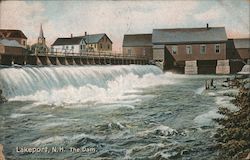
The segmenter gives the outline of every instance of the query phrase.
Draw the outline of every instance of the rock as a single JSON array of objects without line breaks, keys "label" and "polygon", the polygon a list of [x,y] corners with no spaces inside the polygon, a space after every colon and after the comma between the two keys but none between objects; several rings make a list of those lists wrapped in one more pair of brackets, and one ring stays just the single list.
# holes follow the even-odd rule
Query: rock
[{"label": "rock", "polygon": [[250,151],[245,159],[247,160],[250,160]]},{"label": "rock", "polygon": [[3,96],[2,95],[2,90],[0,88],[0,104],[3,103],[7,102],[7,99]]},{"label": "rock", "polygon": [[4,145],[0,144],[0,160],[5,160],[5,157],[3,153],[3,146]]}]

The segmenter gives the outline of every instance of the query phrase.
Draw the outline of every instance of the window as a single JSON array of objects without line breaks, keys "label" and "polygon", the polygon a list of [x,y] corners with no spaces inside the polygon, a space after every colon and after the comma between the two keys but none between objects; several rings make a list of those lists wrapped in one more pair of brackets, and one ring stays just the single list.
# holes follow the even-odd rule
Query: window
[{"label": "window", "polygon": [[186,48],[186,53],[188,54],[192,54],[192,46],[191,45],[187,45]]},{"label": "window", "polygon": [[178,47],[176,46],[172,46],[172,54],[177,54],[178,51]]},{"label": "window", "polygon": [[66,46],[66,49],[68,49],[68,46]]},{"label": "window", "polygon": [[102,49],[102,44],[100,44],[100,48]]},{"label": "window", "polygon": [[131,55],[131,49],[128,49],[128,55]]},{"label": "window", "polygon": [[143,56],[146,56],[146,49],[144,47],[143,52]]},{"label": "window", "polygon": [[206,54],[206,45],[200,45],[200,54]]},{"label": "window", "polygon": [[74,46],[71,46],[71,49],[74,49]]},{"label": "window", "polygon": [[220,53],[220,44],[216,44],[215,47],[215,53]]},{"label": "window", "polygon": [[96,44],[94,46],[96,49]]},{"label": "window", "polygon": [[110,45],[108,43],[108,49],[110,49]]},{"label": "window", "polygon": [[24,47],[26,44],[25,39],[23,42]]}]

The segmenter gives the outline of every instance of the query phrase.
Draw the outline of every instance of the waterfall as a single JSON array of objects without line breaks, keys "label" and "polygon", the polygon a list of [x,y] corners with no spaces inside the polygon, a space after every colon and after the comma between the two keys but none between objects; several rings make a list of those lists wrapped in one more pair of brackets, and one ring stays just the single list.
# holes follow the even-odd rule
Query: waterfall
[{"label": "waterfall", "polygon": [[166,77],[158,67],[147,65],[143,66],[137,65],[117,66],[63,66],[41,67],[4,68],[0,69],[0,87],[3,91],[3,95],[10,100],[41,101],[51,104],[59,103],[83,103],[89,101],[111,101],[114,99],[119,99],[123,98],[124,94],[135,91],[138,88],[142,88],[154,85],[157,85],[169,83],[168,76]]},{"label": "waterfall", "polygon": [[246,64],[246,66],[245,64],[240,72],[237,73],[242,74],[248,74],[249,76],[250,72],[250,64]]}]

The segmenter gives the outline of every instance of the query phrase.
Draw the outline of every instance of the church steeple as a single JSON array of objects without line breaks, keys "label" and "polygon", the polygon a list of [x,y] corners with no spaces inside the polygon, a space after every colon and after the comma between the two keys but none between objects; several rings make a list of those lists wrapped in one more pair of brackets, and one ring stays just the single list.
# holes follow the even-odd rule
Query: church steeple
[{"label": "church steeple", "polygon": [[39,36],[40,38],[44,38],[43,30],[42,27],[42,23],[40,26],[40,32]]},{"label": "church steeple", "polygon": [[43,33],[42,24],[40,26],[40,33],[38,39],[38,43],[41,44],[45,44],[45,38]]}]

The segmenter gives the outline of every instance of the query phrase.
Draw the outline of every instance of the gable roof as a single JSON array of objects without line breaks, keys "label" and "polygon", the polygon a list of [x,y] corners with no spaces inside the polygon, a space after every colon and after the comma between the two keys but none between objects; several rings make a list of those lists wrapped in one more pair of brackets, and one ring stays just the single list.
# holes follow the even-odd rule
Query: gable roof
[{"label": "gable roof", "polygon": [[[97,43],[105,36],[107,35],[104,33],[100,33],[102,34],[95,34],[83,36],[83,38],[84,38],[86,43],[89,44],[93,43]],[[112,42],[109,38],[108,39]]]},{"label": "gable roof", "polygon": [[236,49],[243,48],[248,48],[249,50],[250,46],[250,38],[242,38],[240,39],[233,39],[234,43]]},{"label": "gable roof", "polygon": [[23,46],[19,44],[16,40],[15,40],[1,39],[0,40],[0,44],[1,44],[8,47],[19,47],[23,48]]},{"label": "gable roof", "polygon": [[186,28],[166,29],[155,29],[153,30],[152,43],[155,44],[167,44],[186,43],[193,43],[208,42],[212,42],[227,41],[227,37],[226,32],[224,27],[211,27],[207,28]]},{"label": "gable roof", "polygon": [[80,43],[83,38],[85,42],[85,43],[90,44],[94,43],[98,43],[104,36],[107,36],[107,37],[111,42],[112,44],[112,42],[106,34],[104,33],[100,33],[102,34],[95,34],[83,36],[79,36],[70,38],[57,38],[57,39],[52,45],[52,46],[55,45],[69,45],[78,44]]},{"label": "gable roof", "polygon": [[132,34],[128,35],[124,35],[123,42],[123,47],[139,47],[148,46],[152,46],[152,34]]},{"label": "gable roof", "polygon": [[56,40],[52,45],[52,46],[57,45],[71,45],[80,44],[80,43],[82,39],[82,37],[73,37],[71,38],[57,38]]},{"label": "gable roof", "polygon": [[4,29],[0,29],[0,38],[22,38],[27,39],[27,38],[21,30],[14,30]]}]

